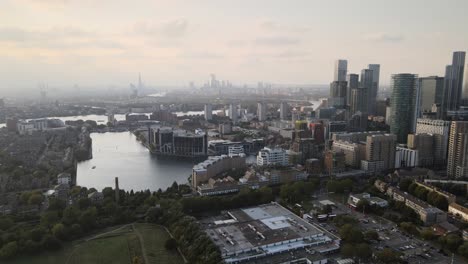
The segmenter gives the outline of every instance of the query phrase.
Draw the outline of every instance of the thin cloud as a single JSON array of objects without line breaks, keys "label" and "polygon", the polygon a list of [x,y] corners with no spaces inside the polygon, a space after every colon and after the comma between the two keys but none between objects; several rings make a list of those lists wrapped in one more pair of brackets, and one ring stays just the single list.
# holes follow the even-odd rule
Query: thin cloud
[{"label": "thin cloud", "polygon": [[289,25],[281,24],[271,20],[263,20],[258,23],[259,28],[263,30],[270,31],[296,33],[303,33],[312,30],[312,28],[308,26],[296,25]]},{"label": "thin cloud", "polygon": [[34,48],[57,49],[89,48],[116,49],[124,49],[123,45],[113,39],[104,37],[94,32],[87,31],[74,27],[56,27],[46,30],[32,30],[16,27],[2,27],[0,30],[0,43],[12,43],[21,48]]},{"label": "thin cloud", "polygon": [[379,42],[394,43],[403,41],[405,39],[403,35],[399,34],[393,34],[383,32],[379,33],[368,34],[365,39],[372,41]]},{"label": "thin cloud", "polygon": [[145,21],[136,23],[133,28],[136,33],[144,35],[153,35],[164,36],[170,38],[178,38],[183,36],[187,34],[189,23],[186,19],[177,19],[160,23],[158,23]]},{"label": "thin cloud", "polygon": [[295,45],[300,43],[300,40],[297,38],[288,37],[284,36],[275,36],[271,37],[266,37],[256,38],[255,43],[259,45],[272,46],[280,46]]}]

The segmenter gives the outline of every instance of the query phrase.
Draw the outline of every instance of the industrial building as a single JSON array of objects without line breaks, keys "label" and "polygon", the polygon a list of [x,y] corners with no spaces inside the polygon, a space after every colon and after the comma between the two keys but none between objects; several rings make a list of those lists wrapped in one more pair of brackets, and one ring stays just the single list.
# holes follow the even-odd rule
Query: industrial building
[{"label": "industrial building", "polygon": [[[312,259],[316,260],[308,263],[327,263],[324,255],[339,250],[340,239],[322,228],[308,222],[276,203],[270,203],[255,207],[231,210],[219,216],[207,218],[201,221],[202,227],[221,252],[222,257],[225,263],[273,263],[273,259],[278,256],[289,261],[300,259]],[[315,262],[318,257],[323,262]]]}]

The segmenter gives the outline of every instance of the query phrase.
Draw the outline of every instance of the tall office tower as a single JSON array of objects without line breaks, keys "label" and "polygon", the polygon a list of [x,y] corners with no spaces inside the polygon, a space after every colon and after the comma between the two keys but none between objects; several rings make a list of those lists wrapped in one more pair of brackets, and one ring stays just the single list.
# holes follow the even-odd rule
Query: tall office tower
[{"label": "tall office tower", "polygon": [[141,80],[141,75],[139,72],[138,85],[138,89],[140,90],[144,88],[143,85],[142,78]]},{"label": "tall office tower", "polygon": [[447,115],[447,111],[455,111],[459,109],[462,97],[462,90],[464,69],[465,59],[465,52],[458,51],[453,53],[452,64],[447,66],[446,68],[444,84],[444,91],[442,103],[442,114],[445,118]]},{"label": "tall office tower", "polygon": [[257,107],[257,117],[259,121],[265,121],[266,119],[266,107],[265,103],[261,102],[258,102]]},{"label": "tall office tower", "polygon": [[389,169],[394,168],[395,164],[395,154],[397,142],[397,136],[392,134],[382,134],[378,135],[371,135],[367,136],[366,141],[366,158],[364,162],[366,170],[375,171],[380,171]]},{"label": "tall office tower", "polygon": [[235,104],[230,104],[229,107],[229,117],[233,123],[237,123],[238,116],[237,107]]},{"label": "tall office tower", "polygon": [[370,114],[371,114],[375,115],[376,110],[377,94],[378,96],[379,87],[380,69],[380,65],[378,64],[368,64],[368,69],[372,71],[372,87],[369,93],[370,99],[372,102],[372,108],[370,112]]},{"label": "tall office tower", "polygon": [[338,108],[344,108],[347,104],[347,82],[345,81],[335,81],[330,84],[330,96],[329,100],[332,102],[328,105]]},{"label": "tall office tower", "polygon": [[287,102],[281,102],[280,107],[280,119],[282,120],[286,120],[288,118],[289,112],[289,106]]},{"label": "tall office tower", "polygon": [[392,93],[390,103],[391,103],[390,126],[390,133],[397,135],[397,142],[405,144],[407,141],[407,135],[414,132],[416,126],[415,111],[416,87],[416,82],[417,74],[402,73],[400,74],[395,74],[391,76],[391,81]]},{"label": "tall office tower", "polygon": [[215,88],[218,87],[218,80],[217,82],[215,74],[210,74],[209,85],[211,88]]},{"label": "tall office tower", "polygon": [[468,64],[465,65],[464,80],[463,78],[464,82],[462,96],[463,106],[468,106]]},{"label": "tall office tower", "polygon": [[346,81],[347,67],[347,60],[336,60],[335,62],[334,79],[332,80],[337,81]]},{"label": "tall office tower", "polygon": [[433,134],[433,147],[434,165],[439,166],[444,166],[447,161],[447,157],[448,143],[450,127],[450,121],[439,120],[425,119],[417,119],[416,130],[416,134]]},{"label": "tall office tower", "polygon": [[205,104],[204,108],[204,112],[205,120],[208,121],[212,120],[212,105],[210,104]]},{"label": "tall office tower", "polygon": [[359,87],[362,89],[366,89],[366,103],[367,107],[366,112],[370,114],[372,114],[374,111],[376,103],[376,102],[377,101],[372,98],[374,82],[373,81],[373,71],[369,69],[363,69],[361,72]]},{"label": "tall office tower", "polygon": [[461,178],[462,177],[468,177],[468,121],[452,121],[450,131],[449,143],[448,158],[447,173],[449,177]]},{"label": "tall office tower", "polygon": [[351,103],[351,92],[353,89],[357,89],[359,86],[359,75],[357,74],[348,74],[346,78],[347,83],[346,100],[347,104],[350,105]]},{"label": "tall office tower", "polygon": [[444,78],[436,76],[430,76],[426,77],[418,78],[417,83],[416,111],[417,118],[420,118],[424,112],[432,112],[432,108],[433,104],[441,104],[443,96]]},{"label": "tall office tower", "polygon": [[350,111],[351,114],[354,114],[359,111],[362,113],[368,113],[367,94],[367,89],[363,88],[357,88],[351,90],[351,94]]}]

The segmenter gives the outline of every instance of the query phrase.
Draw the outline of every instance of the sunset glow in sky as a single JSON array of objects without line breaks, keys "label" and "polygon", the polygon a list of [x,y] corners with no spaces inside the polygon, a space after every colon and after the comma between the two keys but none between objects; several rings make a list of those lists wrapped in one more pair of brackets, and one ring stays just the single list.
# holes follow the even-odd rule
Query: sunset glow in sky
[{"label": "sunset glow in sky", "polygon": [[468,0],[429,1],[425,0],[360,1],[268,0],[169,0],[1,0],[0,5],[0,89],[33,86],[42,81],[54,85],[125,85],[136,80],[139,71],[147,84],[184,85],[191,80],[200,86],[213,72],[221,79],[227,79],[236,83],[266,81],[277,83],[312,84],[326,84],[332,80],[334,60],[341,58],[347,59],[349,72],[358,73],[370,63],[381,63],[381,83],[387,84],[392,73],[409,72],[421,75],[443,75],[445,65],[450,63],[452,50],[468,50]]}]

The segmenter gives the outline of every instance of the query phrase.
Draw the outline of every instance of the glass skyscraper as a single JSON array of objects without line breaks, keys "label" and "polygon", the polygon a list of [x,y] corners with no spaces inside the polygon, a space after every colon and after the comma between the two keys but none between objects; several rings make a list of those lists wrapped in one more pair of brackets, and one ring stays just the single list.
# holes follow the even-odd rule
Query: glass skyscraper
[{"label": "glass skyscraper", "polygon": [[391,81],[392,92],[391,99],[391,107],[390,120],[389,124],[391,133],[397,135],[397,142],[404,144],[406,143],[408,134],[414,132],[415,128],[416,115],[415,111],[416,97],[416,87],[417,75],[408,73],[392,74]]},{"label": "glass skyscraper", "polygon": [[453,53],[452,64],[447,66],[445,75],[444,92],[442,104],[442,111],[444,116],[446,116],[447,111],[455,111],[459,109],[461,102],[462,96],[463,76],[464,72],[465,56],[465,52],[459,51]]}]

